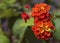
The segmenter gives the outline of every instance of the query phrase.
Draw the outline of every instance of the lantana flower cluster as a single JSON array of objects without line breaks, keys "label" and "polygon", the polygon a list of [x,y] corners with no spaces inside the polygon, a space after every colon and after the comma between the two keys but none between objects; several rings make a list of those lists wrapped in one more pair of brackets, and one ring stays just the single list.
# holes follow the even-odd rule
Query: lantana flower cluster
[{"label": "lantana flower cluster", "polygon": [[42,39],[47,40],[53,36],[52,32],[51,31],[51,30],[55,30],[55,28],[51,20],[52,18],[51,13],[50,15],[49,11],[51,7],[48,5],[44,3],[40,3],[42,4],[36,4],[32,9],[32,15],[30,16],[34,17],[34,26],[32,26],[32,31],[33,29],[34,34],[38,39]]}]

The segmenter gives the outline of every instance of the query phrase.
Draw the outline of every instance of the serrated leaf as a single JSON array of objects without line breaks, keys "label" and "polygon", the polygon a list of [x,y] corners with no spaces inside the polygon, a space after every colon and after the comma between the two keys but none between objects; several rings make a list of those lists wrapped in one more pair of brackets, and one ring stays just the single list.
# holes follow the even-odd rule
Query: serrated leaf
[{"label": "serrated leaf", "polygon": [[[29,20],[25,23],[26,22],[21,19],[18,19],[15,23],[13,27],[13,30],[15,34],[15,31],[19,31],[21,29],[19,28],[24,28],[25,27],[34,25],[33,20],[35,19],[32,18]],[[17,30],[15,30],[15,29],[16,29]]]},{"label": "serrated leaf", "polygon": [[13,30],[13,34],[16,35],[14,36],[19,35],[20,40],[19,41],[18,43],[22,43],[20,42],[22,41],[26,30],[28,26],[32,26],[34,24],[33,21],[35,19],[31,18],[30,17],[30,21],[29,19],[25,24],[25,21],[21,19],[16,20],[15,24],[14,22]]},{"label": "serrated leaf", "polygon": [[60,18],[56,18],[54,21],[56,29],[56,30],[53,34],[55,39],[60,40]]},{"label": "serrated leaf", "polygon": [[26,24],[22,19],[18,19],[15,23],[13,27],[13,33],[15,36],[18,35],[20,40],[19,39],[19,43],[23,40],[24,35],[25,31],[27,28]]},{"label": "serrated leaf", "polygon": [[21,29],[25,26],[25,22],[21,19],[20,19],[16,20],[16,21],[13,26],[13,31],[14,35],[18,34],[18,33],[20,30]]},{"label": "serrated leaf", "polygon": [[19,39],[20,37],[19,43],[21,43],[24,37],[26,29],[27,29],[26,25],[24,28],[23,26],[20,30],[19,35]]}]

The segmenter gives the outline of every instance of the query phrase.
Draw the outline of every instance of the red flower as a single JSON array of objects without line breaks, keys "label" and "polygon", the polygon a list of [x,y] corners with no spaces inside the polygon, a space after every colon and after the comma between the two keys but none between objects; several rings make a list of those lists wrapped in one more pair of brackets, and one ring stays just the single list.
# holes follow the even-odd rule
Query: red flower
[{"label": "red flower", "polygon": [[26,23],[29,18],[30,20],[30,17],[27,13],[23,12],[21,16],[23,20],[25,20]]},{"label": "red flower", "polygon": [[34,34],[38,39],[42,39],[47,40],[52,37],[52,33],[48,31],[45,31],[44,28],[40,27],[35,27],[35,25],[32,29],[34,33]]},{"label": "red flower", "polygon": [[52,33],[47,31],[43,33],[41,37],[42,39],[47,40],[52,37]]},{"label": "red flower", "polygon": [[51,21],[47,21],[49,22],[44,22],[44,24],[46,27],[47,25],[49,29],[50,28],[54,30],[55,30],[55,28]]},{"label": "red flower", "polygon": [[31,7],[29,5],[25,5],[25,8],[29,9]]},{"label": "red flower", "polygon": [[39,39],[41,39],[48,40],[51,36],[52,38],[52,35],[51,30],[55,30],[53,23],[51,21],[52,16],[51,15],[48,11],[50,10],[50,6],[46,5],[48,4],[41,3],[43,4],[36,4],[35,7],[32,8],[33,12],[32,10],[32,17],[34,17],[34,26],[32,28],[33,31],[35,36]]}]

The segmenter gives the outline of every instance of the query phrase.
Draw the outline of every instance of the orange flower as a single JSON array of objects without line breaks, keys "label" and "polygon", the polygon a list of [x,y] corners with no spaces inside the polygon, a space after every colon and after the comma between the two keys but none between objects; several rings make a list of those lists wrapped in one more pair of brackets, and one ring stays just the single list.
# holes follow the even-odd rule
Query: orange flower
[{"label": "orange flower", "polygon": [[37,37],[38,34],[42,34],[44,31],[44,29],[40,27],[41,28],[37,28],[34,32],[34,33]]},{"label": "orange flower", "polygon": [[50,10],[50,6],[46,5],[48,4],[43,3],[41,5],[40,3],[40,8],[43,10],[49,11]]},{"label": "orange flower", "polygon": [[42,14],[39,12],[32,12],[32,17],[37,18],[41,20],[42,19],[43,20],[44,19],[48,19],[46,18],[51,19],[52,18],[51,14],[49,12],[43,13]]},{"label": "orange flower", "polygon": [[52,37],[51,29],[52,28],[48,27],[53,25],[48,23],[51,21],[47,22],[41,21],[39,22],[37,22],[32,28],[33,31],[35,36],[39,39],[42,39],[47,40],[51,37]]},{"label": "orange flower", "polygon": [[50,10],[50,6],[46,5],[48,4],[42,3],[40,4],[36,4],[35,7],[32,8],[33,12],[41,12],[42,13],[43,12],[44,13]]},{"label": "orange flower", "polygon": [[51,21],[47,21],[49,22],[45,22],[44,24],[46,27],[47,25],[49,29],[50,28],[54,30],[55,30],[55,28]]},{"label": "orange flower", "polygon": [[47,40],[51,37],[52,37],[51,29],[52,30],[54,30],[55,29],[53,23],[52,24],[51,19],[52,17],[48,11],[50,10],[50,6],[44,3],[40,3],[42,4],[37,4],[32,8],[33,12],[32,13],[32,17],[34,17],[34,27],[33,25],[32,29],[35,35],[38,39],[42,39]]}]

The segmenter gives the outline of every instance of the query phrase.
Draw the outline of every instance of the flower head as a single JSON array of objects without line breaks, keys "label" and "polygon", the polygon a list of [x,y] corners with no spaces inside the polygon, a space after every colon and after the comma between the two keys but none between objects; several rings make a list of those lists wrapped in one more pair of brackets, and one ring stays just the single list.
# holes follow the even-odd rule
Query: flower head
[{"label": "flower head", "polygon": [[30,20],[30,17],[27,13],[23,12],[21,16],[23,20],[25,20],[26,23],[29,18]]},{"label": "flower head", "polygon": [[32,8],[33,12],[39,12],[44,13],[50,10],[50,6],[44,3],[40,3],[42,4],[37,4]]},{"label": "flower head", "polygon": [[35,36],[39,39],[41,39],[48,40],[51,36],[52,38],[52,35],[51,30],[55,30],[53,23],[51,21],[52,16],[51,15],[48,11],[50,10],[50,6],[44,3],[40,4],[36,4],[32,9],[32,17],[34,17],[34,26],[32,28],[33,31]]}]

